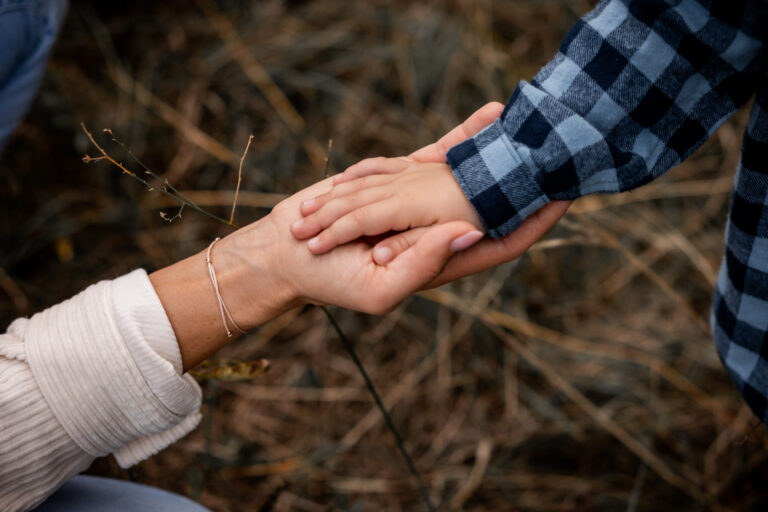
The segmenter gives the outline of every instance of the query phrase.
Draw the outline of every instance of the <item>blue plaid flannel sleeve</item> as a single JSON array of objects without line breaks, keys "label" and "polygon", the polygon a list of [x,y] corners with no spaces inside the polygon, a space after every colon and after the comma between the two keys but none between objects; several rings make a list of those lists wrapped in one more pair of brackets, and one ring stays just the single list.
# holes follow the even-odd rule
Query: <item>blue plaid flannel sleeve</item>
[{"label": "blue plaid flannel sleeve", "polygon": [[455,176],[479,214],[491,237],[500,238],[517,228],[524,219],[552,199],[573,199],[591,193],[608,193],[628,190],[654,179],[689,155],[754,93],[765,56],[762,41],[765,21],[761,0],[604,0],[569,32],[555,58],[529,83],[524,81],[516,88],[500,119],[478,135],[451,149],[446,156]]}]

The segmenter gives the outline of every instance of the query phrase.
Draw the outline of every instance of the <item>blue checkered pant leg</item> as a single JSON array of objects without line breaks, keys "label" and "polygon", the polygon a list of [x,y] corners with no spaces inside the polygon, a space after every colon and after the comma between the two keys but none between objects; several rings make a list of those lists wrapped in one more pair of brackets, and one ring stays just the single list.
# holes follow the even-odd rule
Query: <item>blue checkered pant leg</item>
[{"label": "blue checkered pant leg", "polygon": [[632,189],[651,181],[686,158],[757,92],[757,99],[747,131],[728,224],[727,249],[715,299],[713,327],[720,355],[749,403],[761,419],[766,420],[768,389],[768,158],[766,151],[766,38],[768,22],[768,2],[760,0],[603,0],[568,33],[557,55],[529,83],[524,81],[515,89],[500,119],[481,133],[451,149],[446,157],[458,182],[478,212],[491,237],[501,238],[516,229],[527,217],[552,199],[574,199],[592,193],[614,193]]}]

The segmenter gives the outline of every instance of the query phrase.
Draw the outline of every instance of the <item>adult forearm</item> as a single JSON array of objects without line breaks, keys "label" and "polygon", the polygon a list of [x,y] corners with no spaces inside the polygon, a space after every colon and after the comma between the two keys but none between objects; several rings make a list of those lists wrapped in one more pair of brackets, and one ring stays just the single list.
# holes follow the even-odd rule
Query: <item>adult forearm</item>
[{"label": "adult forearm", "polygon": [[[222,298],[238,326],[247,331],[267,322],[286,310],[298,304],[290,287],[280,280],[276,260],[272,258],[269,249],[272,238],[268,220],[262,220],[228,236],[216,243],[211,252],[211,259]],[[231,336],[228,336],[222,318],[219,304],[206,262],[207,249],[151,274],[150,279],[163,305],[174,331],[182,356],[184,371],[189,370],[240,335],[238,331],[230,327]]]}]

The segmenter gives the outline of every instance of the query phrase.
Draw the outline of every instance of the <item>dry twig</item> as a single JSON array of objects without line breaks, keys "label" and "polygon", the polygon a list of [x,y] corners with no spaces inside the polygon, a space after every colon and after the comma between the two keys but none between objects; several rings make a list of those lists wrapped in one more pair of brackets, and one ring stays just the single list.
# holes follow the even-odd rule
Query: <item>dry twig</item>
[{"label": "dry twig", "polygon": [[238,197],[242,178],[242,169],[243,163],[254,136],[250,135],[245,149],[239,163],[238,172],[238,177],[232,207],[231,213],[229,221],[230,225],[233,225],[236,206],[237,206]]},{"label": "dry twig", "polygon": [[[237,229],[238,227],[229,221],[204,210],[167,183],[167,181],[160,187],[156,187],[127,168],[108,154],[95,140],[82,122],[80,126],[91,142],[99,151],[103,155],[100,157],[92,157],[86,154],[82,159],[85,164],[102,160],[106,160],[116,166],[124,173],[148,188],[150,190],[156,190],[179,203],[183,206],[186,206],[210,218],[218,221]],[[162,179],[147,169],[147,172],[160,181]],[[169,187],[171,191],[167,190],[165,186]],[[104,130],[111,134],[109,129]]]}]

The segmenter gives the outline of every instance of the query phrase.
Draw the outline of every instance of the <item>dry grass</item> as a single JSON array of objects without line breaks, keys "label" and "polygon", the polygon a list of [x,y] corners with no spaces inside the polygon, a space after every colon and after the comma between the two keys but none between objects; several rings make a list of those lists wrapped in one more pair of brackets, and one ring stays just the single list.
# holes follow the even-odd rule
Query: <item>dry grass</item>
[{"label": "dry grass", "polygon": [[[200,249],[228,229],[190,211],[169,226],[157,214],[167,204],[108,166],[80,162],[90,143],[78,126],[109,127],[156,172],[221,217],[229,217],[243,147],[254,133],[242,175],[238,223],[259,218],[278,198],[322,177],[325,141],[335,139],[331,167],[337,171],[365,156],[404,154],[435,139],[485,102],[505,99],[520,78],[530,78],[553,52],[567,29],[590,1],[437,2],[199,2],[195,4],[169,2],[133,7],[74,5],[38,100],[0,162],[0,314],[4,323],[60,301],[98,279],[113,277],[139,266],[159,268]],[[768,434],[743,405],[722,368],[707,329],[708,307],[723,245],[723,229],[745,115],[741,112],[689,161],[635,194],[581,199],[551,235],[517,262],[413,298],[385,318],[335,312],[383,395],[436,501],[464,510],[601,511],[759,510],[767,506]],[[251,382],[206,382],[205,420],[197,432],[132,470],[135,479],[192,496],[216,511],[422,510],[424,505],[359,377],[320,310],[290,312],[223,351],[223,359],[270,359],[271,371]],[[107,459],[96,462],[91,472],[128,478]]]}]

